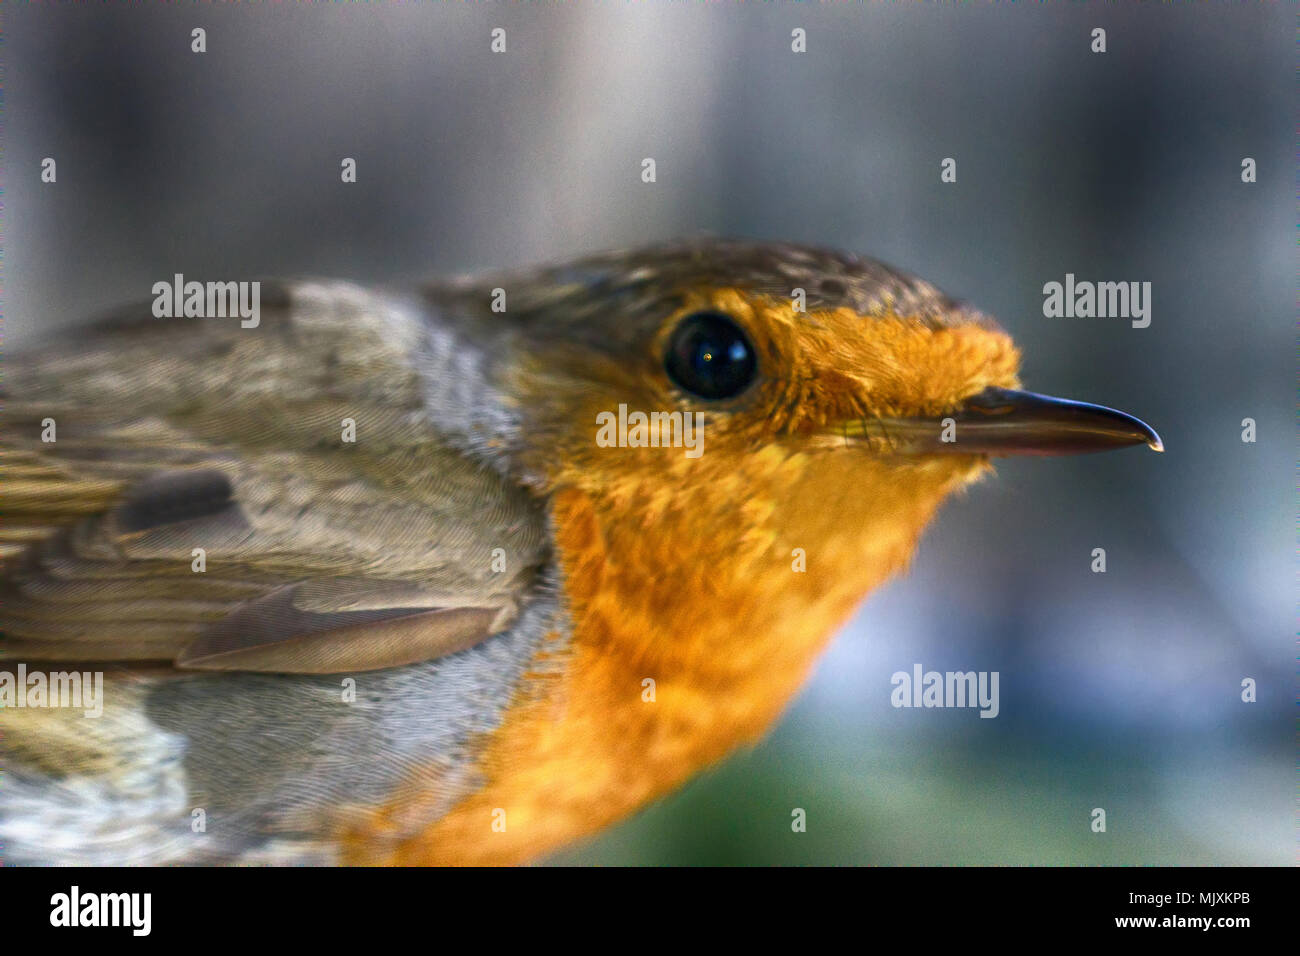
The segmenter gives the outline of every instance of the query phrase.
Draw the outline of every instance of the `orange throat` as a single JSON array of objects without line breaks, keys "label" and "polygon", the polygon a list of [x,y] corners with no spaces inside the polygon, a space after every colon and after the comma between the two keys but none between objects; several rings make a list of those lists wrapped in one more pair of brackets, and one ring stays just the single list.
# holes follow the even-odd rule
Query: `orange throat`
[{"label": "orange throat", "polygon": [[729,467],[677,464],[698,469],[685,497],[663,498],[663,487],[682,486],[644,469],[597,489],[563,485],[553,498],[553,526],[573,633],[557,660],[538,661],[536,673],[484,748],[480,763],[484,785],[426,830],[375,858],[373,850],[351,843],[359,861],[411,864],[494,864],[527,861],[621,818],[767,730],[805,681],[816,657],[869,591],[906,564],[924,527],[944,497],[988,467],[978,458],[883,462],[854,455],[787,453],[773,446]]}]

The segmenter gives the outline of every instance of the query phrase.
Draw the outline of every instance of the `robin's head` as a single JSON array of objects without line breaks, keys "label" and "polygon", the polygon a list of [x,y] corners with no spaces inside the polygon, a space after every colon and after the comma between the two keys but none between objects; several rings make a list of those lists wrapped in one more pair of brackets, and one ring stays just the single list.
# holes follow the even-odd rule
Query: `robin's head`
[{"label": "robin's head", "polygon": [[494,375],[522,422],[516,460],[541,481],[601,480],[624,471],[706,475],[705,458],[735,461],[757,453],[845,456],[908,468],[932,456],[946,459],[942,470],[977,473],[989,455],[1071,453],[1159,440],[1138,420],[1111,410],[1018,392],[1019,352],[995,322],[928,285],[871,260],[794,245],[705,240],[611,254],[459,291],[478,306],[468,310],[497,366]]}]

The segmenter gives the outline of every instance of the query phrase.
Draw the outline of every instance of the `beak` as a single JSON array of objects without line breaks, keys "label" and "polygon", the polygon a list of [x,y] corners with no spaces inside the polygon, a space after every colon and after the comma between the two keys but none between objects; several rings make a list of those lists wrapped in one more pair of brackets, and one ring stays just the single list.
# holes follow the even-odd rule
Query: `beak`
[{"label": "beak", "polygon": [[878,419],[857,421],[845,424],[846,438],[881,439],[897,454],[980,454],[992,456],[1061,455],[1097,452],[1143,443],[1156,452],[1164,451],[1162,441],[1153,429],[1135,417],[1107,407],[1013,390],[988,388],[968,398],[957,411],[936,418]]}]

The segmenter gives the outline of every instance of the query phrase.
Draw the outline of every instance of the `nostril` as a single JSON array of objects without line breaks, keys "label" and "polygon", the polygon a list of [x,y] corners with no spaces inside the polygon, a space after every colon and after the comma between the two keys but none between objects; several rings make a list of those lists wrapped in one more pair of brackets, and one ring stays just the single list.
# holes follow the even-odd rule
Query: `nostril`
[{"label": "nostril", "polygon": [[973,412],[991,415],[998,414],[1004,414],[1012,410],[1014,404],[1011,400],[1015,393],[996,387],[989,387],[967,398],[963,404],[963,408]]}]

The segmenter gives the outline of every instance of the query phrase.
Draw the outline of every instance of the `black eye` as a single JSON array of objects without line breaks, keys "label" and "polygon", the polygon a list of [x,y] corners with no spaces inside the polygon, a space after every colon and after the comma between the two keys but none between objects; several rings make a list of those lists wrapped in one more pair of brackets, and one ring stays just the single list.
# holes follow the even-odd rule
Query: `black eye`
[{"label": "black eye", "polygon": [[699,312],[686,316],[672,333],[665,362],[667,372],[671,380],[686,391],[706,399],[732,398],[747,389],[756,376],[757,362],[754,348],[741,328],[725,314],[714,312]]}]

